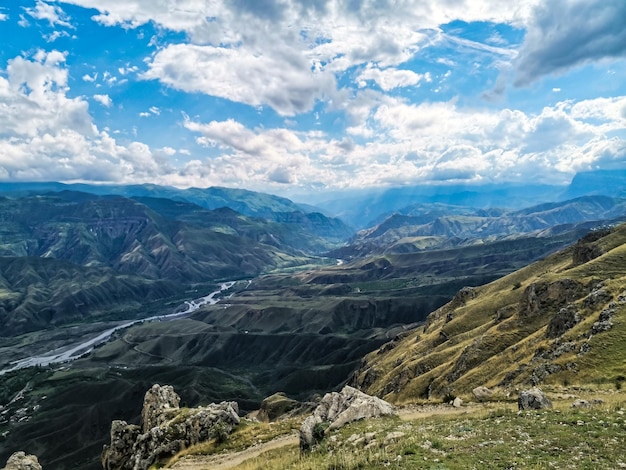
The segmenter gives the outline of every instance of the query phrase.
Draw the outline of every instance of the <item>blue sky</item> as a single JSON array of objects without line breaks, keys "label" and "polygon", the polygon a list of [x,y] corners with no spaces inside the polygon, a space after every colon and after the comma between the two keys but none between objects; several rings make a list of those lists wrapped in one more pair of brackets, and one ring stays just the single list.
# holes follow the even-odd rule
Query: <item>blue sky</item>
[{"label": "blue sky", "polygon": [[0,7],[0,180],[129,183],[155,183],[184,187],[231,186],[288,195],[324,191],[421,184],[525,182],[565,183],[579,170],[626,167],[626,7],[624,0],[531,0],[511,3],[493,0],[229,0],[75,0],[61,1],[1,1]]}]

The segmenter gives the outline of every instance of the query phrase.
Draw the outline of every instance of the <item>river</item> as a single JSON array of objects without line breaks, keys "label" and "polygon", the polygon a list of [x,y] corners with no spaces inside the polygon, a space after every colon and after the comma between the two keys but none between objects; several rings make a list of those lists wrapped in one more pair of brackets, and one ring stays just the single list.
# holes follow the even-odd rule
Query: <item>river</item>
[{"label": "river", "polygon": [[95,337],[77,344],[67,346],[48,352],[43,355],[26,358],[11,363],[11,367],[0,371],[0,376],[6,373],[27,367],[38,366],[47,366],[51,364],[67,362],[74,360],[90,352],[97,346],[105,342],[111,337],[114,332],[142,322],[158,320],[165,320],[185,316],[195,311],[205,305],[215,305],[219,300],[218,295],[232,287],[236,281],[229,281],[221,284],[219,289],[203,297],[185,302],[187,309],[170,314],[153,316],[141,319],[132,320],[101,332]]}]

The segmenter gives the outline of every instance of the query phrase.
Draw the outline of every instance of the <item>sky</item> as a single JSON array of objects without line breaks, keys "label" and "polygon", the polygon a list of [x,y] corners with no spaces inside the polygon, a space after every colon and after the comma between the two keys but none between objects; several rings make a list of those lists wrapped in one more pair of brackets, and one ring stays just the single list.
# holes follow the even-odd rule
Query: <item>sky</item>
[{"label": "sky", "polygon": [[410,185],[513,183],[565,184],[580,170],[626,168],[626,1],[620,0],[321,0],[0,0],[0,181],[52,181],[133,184],[150,183],[183,187],[230,186],[286,195]]}]

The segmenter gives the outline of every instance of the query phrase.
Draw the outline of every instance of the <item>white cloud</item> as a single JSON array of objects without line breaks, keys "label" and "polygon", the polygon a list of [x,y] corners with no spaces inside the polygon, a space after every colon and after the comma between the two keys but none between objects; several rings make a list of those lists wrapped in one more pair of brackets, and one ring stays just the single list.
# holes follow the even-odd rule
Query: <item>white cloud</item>
[{"label": "white cloud", "polygon": [[367,68],[358,76],[357,81],[360,82],[360,86],[362,87],[366,86],[366,81],[371,80],[375,82],[385,91],[389,91],[396,88],[412,86],[417,85],[425,76],[421,74],[418,74],[410,70],[401,70],[394,68],[380,69],[369,64],[368,64]]},{"label": "white cloud", "polygon": [[112,102],[111,98],[106,94],[96,94],[94,95],[93,96],[94,100],[106,107],[111,107],[113,103]]},{"label": "white cloud", "polygon": [[250,50],[185,44],[175,44],[160,50],[149,65],[149,69],[143,76],[147,79],[157,79],[174,88],[190,92],[199,92],[254,106],[269,105],[281,115],[291,115],[311,110],[316,101],[334,89],[335,81],[331,74],[312,71],[307,63],[298,55],[287,57],[291,53],[277,48],[266,54],[253,54]]},{"label": "white cloud", "polygon": [[44,39],[49,43],[53,42],[62,37],[69,37],[69,33],[65,31],[54,31],[53,33],[44,36]]},{"label": "white cloud", "polygon": [[8,19],[8,15],[4,13],[0,13],[0,21],[6,21]]},{"label": "white cloud", "polygon": [[25,10],[32,18],[40,20],[47,20],[51,26],[62,26],[72,28],[72,26],[69,22],[70,19],[58,5],[52,5],[41,0],[37,0],[36,6],[33,8],[25,8]]},{"label": "white cloud", "polygon": [[93,75],[85,74],[82,76],[82,80],[86,82],[91,82],[91,83],[95,82],[99,74],[95,73]]},{"label": "white cloud", "polygon": [[[82,98],[68,98],[68,75],[65,65],[65,54],[55,51],[38,51],[31,57],[17,57],[9,60],[7,69],[0,76],[0,176],[4,179],[19,181],[55,180],[62,181],[103,181],[130,182],[152,181],[162,174],[173,171],[155,157],[145,144],[137,142],[120,145],[104,131],[99,131],[92,121],[87,102]],[[107,102],[105,96],[102,101]]]},{"label": "white cloud", "polygon": [[[381,73],[366,71],[363,80],[373,80],[386,90],[418,84],[418,73],[397,69],[440,37],[439,26],[454,20],[503,22],[520,26],[530,16],[531,6],[540,0],[530,0],[514,6],[493,0],[475,0],[471,2],[444,2],[429,0],[347,2],[339,0],[321,0],[313,3],[300,0],[266,0],[260,2],[218,0],[211,2],[198,0],[154,2],[150,0],[67,0],[71,3],[99,10],[93,19],[107,26],[120,25],[126,28],[136,28],[150,22],[168,30],[187,33],[189,43],[170,45],[160,48],[149,63],[149,69],[144,76],[180,90],[203,93],[254,106],[269,106],[282,115],[289,116],[309,111],[318,100],[329,102],[335,98],[338,79],[353,67],[374,63]],[[510,56],[510,50],[473,43],[456,38],[457,42],[489,53]]]}]

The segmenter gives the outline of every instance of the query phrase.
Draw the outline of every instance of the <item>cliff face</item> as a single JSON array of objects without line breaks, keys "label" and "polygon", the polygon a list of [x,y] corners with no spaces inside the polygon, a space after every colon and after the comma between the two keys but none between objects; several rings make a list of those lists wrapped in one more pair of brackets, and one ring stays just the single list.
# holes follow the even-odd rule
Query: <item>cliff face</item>
[{"label": "cliff face", "polygon": [[142,425],[138,426],[118,420],[113,421],[111,428],[111,444],[103,446],[102,465],[105,470],[147,470],[151,465],[174,455],[189,446],[212,438],[223,439],[239,423],[238,408],[236,402],[223,402],[193,409],[179,409],[180,398],[170,386],[162,386],[155,384],[145,395],[142,413]]}]

